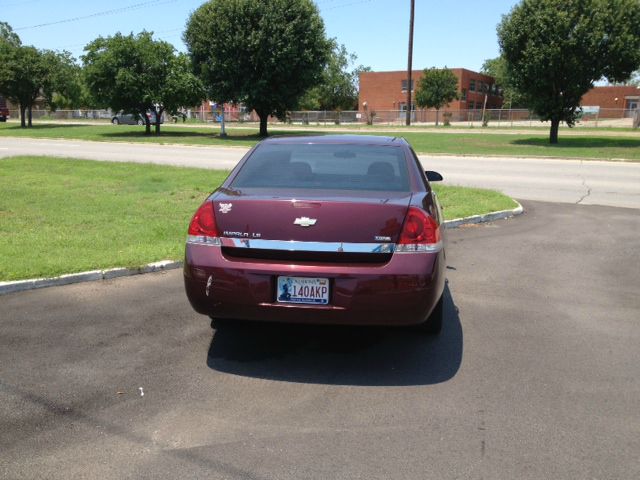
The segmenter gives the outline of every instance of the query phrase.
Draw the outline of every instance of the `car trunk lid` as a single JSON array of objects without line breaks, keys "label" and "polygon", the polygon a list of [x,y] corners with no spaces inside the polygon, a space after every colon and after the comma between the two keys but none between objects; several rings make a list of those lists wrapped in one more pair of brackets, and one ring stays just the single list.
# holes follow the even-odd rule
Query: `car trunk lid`
[{"label": "car trunk lid", "polygon": [[222,190],[216,193],[213,198],[217,226],[222,237],[307,242],[382,243],[396,243],[411,199],[411,192],[361,192],[313,194],[294,190],[269,193],[257,189],[253,192]]}]

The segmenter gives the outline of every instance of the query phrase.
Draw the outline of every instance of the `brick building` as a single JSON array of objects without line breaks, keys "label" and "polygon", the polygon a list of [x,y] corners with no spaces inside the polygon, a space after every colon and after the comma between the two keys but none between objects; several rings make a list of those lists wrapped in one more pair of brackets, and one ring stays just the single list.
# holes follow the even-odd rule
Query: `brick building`
[{"label": "brick building", "polygon": [[[365,102],[368,110],[377,112],[388,111],[406,111],[407,89],[407,71],[391,71],[389,72],[364,72],[360,74],[359,105],[359,110],[364,112]],[[455,68],[451,71],[458,77],[458,87],[459,99],[450,103],[446,110],[453,112],[464,110],[483,109],[486,92],[488,109],[496,109],[501,108],[503,99],[493,77],[461,68]],[[422,70],[414,70],[412,74],[412,87],[415,87],[422,76]]]},{"label": "brick building", "polygon": [[586,107],[599,107],[599,117],[604,118],[618,118],[632,115],[634,110],[638,109],[640,105],[640,88],[635,86],[606,86],[602,87],[595,87],[584,95],[581,101],[581,106]]}]

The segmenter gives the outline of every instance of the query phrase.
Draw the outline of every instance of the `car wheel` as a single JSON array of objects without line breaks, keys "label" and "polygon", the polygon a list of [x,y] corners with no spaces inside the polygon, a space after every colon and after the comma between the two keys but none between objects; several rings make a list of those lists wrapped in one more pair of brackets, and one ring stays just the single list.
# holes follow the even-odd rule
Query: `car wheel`
[{"label": "car wheel", "polygon": [[112,124],[117,125],[119,124],[119,122],[118,118],[114,117],[111,122]]},{"label": "car wheel", "polygon": [[438,335],[441,331],[443,322],[444,312],[444,293],[438,301],[431,314],[425,322],[419,325],[419,329],[424,332],[430,335]]},{"label": "car wheel", "polygon": [[144,123],[142,119],[138,119],[137,121],[137,125],[141,126],[145,124]]}]

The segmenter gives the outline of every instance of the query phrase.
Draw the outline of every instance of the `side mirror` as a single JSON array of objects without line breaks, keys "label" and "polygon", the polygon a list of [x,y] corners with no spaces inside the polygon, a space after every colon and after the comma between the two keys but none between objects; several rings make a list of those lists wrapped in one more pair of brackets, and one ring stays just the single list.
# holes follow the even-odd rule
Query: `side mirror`
[{"label": "side mirror", "polygon": [[429,182],[442,181],[443,181],[443,179],[442,175],[437,172],[433,171],[425,171],[426,175]]}]

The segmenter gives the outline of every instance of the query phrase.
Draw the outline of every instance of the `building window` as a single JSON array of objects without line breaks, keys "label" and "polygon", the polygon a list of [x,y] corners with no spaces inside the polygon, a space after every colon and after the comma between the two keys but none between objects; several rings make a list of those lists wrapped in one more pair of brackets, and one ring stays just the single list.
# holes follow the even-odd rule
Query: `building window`
[{"label": "building window", "polygon": [[476,91],[476,84],[475,80],[470,80],[469,91],[474,92]]},{"label": "building window", "polygon": [[[402,85],[401,87],[403,92],[406,92],[407,90],[408,81],[409,80],[405,79],[403,80],[402,81]],[[411,90],[413,93],[414,89],[414,81],[412,78],[411,85]]]},{"label": "building window", "polygon": [[[403,103],[399,103],[399,110],[402,111],[406,111],[406,102],[401,102]],[[412,104],[412,110],[415,111],[415,104]]]},{"label": "building window", "polygon": [[461,101],[466,101],[467,97],[467,89],[462,89],[461,94]]}]

